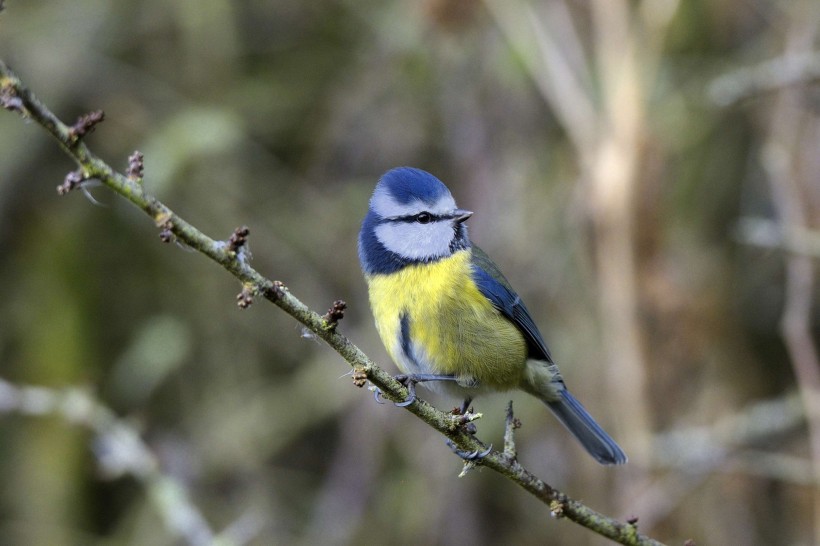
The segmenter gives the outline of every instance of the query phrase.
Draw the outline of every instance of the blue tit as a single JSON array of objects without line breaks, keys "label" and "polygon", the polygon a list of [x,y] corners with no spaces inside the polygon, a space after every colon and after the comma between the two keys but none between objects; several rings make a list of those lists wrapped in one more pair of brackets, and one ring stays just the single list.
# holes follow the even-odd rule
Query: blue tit
[{"label": "blue tit", "polygon": [[368,285],[370,303],[379,335],[390,356],[403,373],[408,386],[423,381],[441,391],[464,398],[464,410],[475,395],[487,392],[520,389],[540,399],[593,457],[602,464],[621,464],[627,461],[625,453],[570,393],[538,329],[523,302],[490,258],[469,240],[465,222],[473,213],[458,207],[448,188],[433,175],[420,169],[401,167],[386,172],[377,184],[359,234],[358,247],[361,266]]}]

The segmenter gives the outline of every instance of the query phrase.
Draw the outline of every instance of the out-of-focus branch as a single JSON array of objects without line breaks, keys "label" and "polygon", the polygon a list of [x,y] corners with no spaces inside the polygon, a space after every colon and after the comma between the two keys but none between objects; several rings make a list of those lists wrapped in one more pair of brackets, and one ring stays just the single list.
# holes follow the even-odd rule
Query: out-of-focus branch
[{"label": "out-of-focus branch", "polygon": [[[215,535],[198,508],[192,503],[185,487],[179,480],[162,472],[158,461],[150,449],[142,440],[137,430],[127,422],[119,418],[108,408],[92,397],[90,393],[78,388],[53,389],[33,386],[17,386],[0,378],[0,413],[13,413],[29,416],[54,415],[87,428],[95,434],[93,450],[103,474],[113,479],[128,474],[141,483],[171,533],[191,546],[203,546],[215,544],[229,546],[245,544],[254,538],[259,529],[258,519],[251,515],[242,517],[220,536]],[[246,531],[241,535],[236,531],[239,527]],[[251,527],[251,518],[257,523]]]},{"label": "out-of-focus branch", "polygon": [[820,485],[812,475],[812,461],[803,458],[754,450],[749,447],[802,427],[805,422],[805,414],[799,395],[794,393],[781,398],[756,402],[735,414],[728,415],[709,425],[679,428],[658,434],[653,439],[653,467],[677,469],[681,472],[666,473],[658,477],[634,498],[633,510],[641,514],[641,521],[651,527],[663,520],[712,474],[716,472],[747,473],[805,486]]},{"label": "out-of-focus branch", "polygon": [[[784,309],[781,321],[781,332],[790,356],[806,413],[809,430],[809,443],[812,460],[814,464],[813,473],[815,480],[820,481],[820,359],[811,333],[811,313],[814,285],[814,269],[811,258],[806,255],[792,254],[786,257],[786,276]],[[800,194],[786,158],[786,148],[781,148],[782,143],[772,141],[767,146],[764,162],[775,197],[776,208],[787,233],[799,229],[805,229],[805,219],[803,215]],[[820,488],[815,493],[815,539],[820,540]]]},{"label": "out-of-focus branch", "polygon": [[609,364],[607,383],[612,405],[619,407],[619,416],[631,426],[620,433],[623,441],[629,445],[632,460],[639,463],[623,474],[633,484],[641,481],[640,466],[651,458],[650,411],[646,385],[646,363],[638,305],[640,298],[640,267],[636,238],[637,206],[647,140],[649,136],[648,88],[658,67],[666,30],[679,2],[645,3],[640,7],[622,0],[603,0],[587,3],[593,39],[587,52],[575,33],[572,12],[564,1],[549,2],[538,12],[524,1],[485,0],[486,5],[512,47],[522,58],[533,80],[574,146],[579,168],[579,190],[594,233],[592,245],[596,261],[599,303]]},{"label": "out-of-focus branch", "polygon": [[[818,150],[811,136],[819,133],[820,119],[804,107],[799,88],[782,88],[777,96],[770,116],[767,139],[762,149],[761,162],[766,172],[776,213],[785,234],[808,230],[808,193],[816,182],[816,173],[806,172],[800,168],[805,157],[814,157]],[[790,357],[805,410],[809,433],[809,444],[815,480],[820,480],[820,357],[812,335],[811,321],[815,276],[813,260],[807,255],[791,254],[786,257],[785,299],[780,328]],[[797,10],[787,36],[785,58],[802,57],[810,52],[817,35],[817,23],[820,18],[820,11],[816,3],[809,3],[806,10]],[[820,487],[814,490],[814,542],[820,542]],[[804,148],[806,140],[811,144]]]},{"label": "out-of-focus branch", "polygon": [[805,414],[798,394],[794,393],[782,398],[757,402],[738,413],[723,417],[712,425],[699,427],[689,427],[673,430],[656,435],[653,445],[655,459],[653,463],[664,467],[673,466],[685,467],[697,471],[723,460],[727,454],[740,450],[746,446],[761,442],[799,427],[805,422]]},{"label": "out-of-focus branch", "polygon": [[[572,21],[561,2],[548,8],[559,16],[564,32],[569,38],[558,46],[559,40],[552,28],[543,23],[527,3],[515,1],[486,0],[486,4],[512,47],[521,57],[545,101],[550,104],[576,149],[580,150],[594,148],[598,126],[598,121],[593,100],[593,90],[589,87],[590,75],[589,64],[571,25]],[[575,51],[569,51],[574,45]]]},{"label": "out-of-focus branch", "polygon": [[813,230],[798,226],[785,226],[777,222],[764,218],[756,218],[750,217],[741,219],[738,223],[735,235],[740,242],[759,247],[784,250],[790,253],[816,258],[820,258],[820,231]]},{"label": "out-of-focus branch", "polygon": [[808,83],[820,80],[820,53],[791,54],[763,62],[755,66],[739,69],[722,75],[712,81],[708,88],[708,94],[712,101],[719,106],[728,106],[742,100],[774,92],[785,87]]},{"label": "out-of-focus branch", "polygon": [[597,291],[608,363],[604,370],[611,403],[619,409],[618,414],[630,427],[621,429],[620,434],[637,464],[621,482],[625,496],[632,497],[648,478],[645,464],[651,457],[651,412],[647,383],[648,366],[640,316],[640,263],[637,243],[638,197],[642,181],[639,176],[649,130],[646,94],[641,57],[652,52],[645,51],[641,34],[635,30],[633,7],[625,0],[597,0],[589,3],[601,106],[598,121],[599,132],[595,149],[576,151],[588,169],[583,175],[588,184],[585,199],[590,222],[594,231],[593,246],[598,286]]},{"label": "out-of-focus branch", "polygon": [[[214,241],[180,217],[146,190],[142,183],[142,155],[135,153],[131,158],[126,176],[117,172],[88,149],[81,137],[101,119],[101,115],[81,118],[72,128],[63,123],[23,85],[22,81],[0,61],[0,106],[33,120],[47,130],[80,167],[60,187],[61,194],[81,186],[87,180],[95,179],[124,197],[151,217],[160,230],[160,239],[166,242],[176,241],[192,248],[212,259],[240,280],[244,288],[237,298],[240,307],[248,307],[256,296],[262,296],[278,306],[331,346],[353,367],[354,385],[363,386],[368,380],[381,390],[389,400],[402,401],[408,396],[407,389],[386,372],[377,366],[352,342],[335,330],[343,308],[342,302],[334,303],[333,309],[324,317],[313,311],[291,294],[281,282],[269,280],[250,266],[246,246],[249,230],[240,227],[228,241]],[[620,522],[597,512],[552,487],[520,465],[516,459],[498,451],[491,451],[487,456],[469,464],[485,466],[507,477],[547,505],[555,518],[564,517],[616,542],[629,545],[657,545],[661,543],[638,533],[636,524]],[[465,417],[442,412],[419,398],[405,408],[448,438],[463,451],[482,451],[487,447],[464,429]]]}]

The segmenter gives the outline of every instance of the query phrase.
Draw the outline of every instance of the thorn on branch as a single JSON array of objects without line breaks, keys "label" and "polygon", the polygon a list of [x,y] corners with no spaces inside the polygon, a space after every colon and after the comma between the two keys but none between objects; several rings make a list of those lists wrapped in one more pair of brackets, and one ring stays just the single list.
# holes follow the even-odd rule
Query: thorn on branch
[{"label": "thorn on branch", "polygon": [[128,178],[132,180],[140,180],[143,178],[144,170],[144,155],[139,151],[135,151],[128,157],[128,167],[126,173]]},{"label": "thorn on branch", "polygon": [[236,296],[237,304],[241,309],[246,309],[252,305],[255,291],[254,287],[247,284],[243,286],[242,291]]},{"label": "thorn on branch", "polygon": [[56,188],[59,195],[64,195],[81,186],[82,183],[88,179],[80,169],[69,173],[65,178],[63,183]]},{"label": "thorn on branch", "polygon": [[344,316],[347,305],[343,300],[336,300],[326,314],[322,317],[325,322],[325,328],[330,331],[334,331],[339,322]]},{"label": "thorn on branch", "polygon": [[235,229],[228,242],[228,247],[231,252],[235,253],[239,252],[247,243],[250,230],[246,225]]},{"label": "thorn on branch", "polygon": [[364,387],[368,380],[367,375],[363,368],[359,367],[355,367],[353,371],[352,377],[354,386],[361,388]]},{"label": "thorn on branch", "polygon": [[632,516],[629,517],[626,521],[628,524],[632,526],[637,528],[637,525],[639,520],[638,516]]},{"label": "thorn on branch", "polygon": [[74,125],[71,126],[69,130],[69,138],[72,143],[75,143],[95,129],[95,126],[104,120],[105,115],[102,110],[96,110],[78,118]]}]

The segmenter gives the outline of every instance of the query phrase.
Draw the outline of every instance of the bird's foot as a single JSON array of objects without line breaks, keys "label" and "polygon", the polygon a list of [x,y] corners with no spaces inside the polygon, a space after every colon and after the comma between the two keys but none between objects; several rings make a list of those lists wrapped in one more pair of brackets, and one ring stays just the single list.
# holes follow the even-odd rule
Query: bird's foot
[{"label": "bird's foot", "polygon": [[[417,383],[432,381],[456,381],[455,376],[431,374],[400,374],[393,377],[408,389],[408,395],[404,401],[395,403],[396,406],[403,407],[408,406],[417,400],[416,391],[415,387]],[[384,404],[382,390],[377,387],[373,386],[374,397],[376,402],[380,404]]]},{"label": "bird's foot", "polygon": [[473,398],[469,397],[465,398],[461,405],[452,409],[450,413],[456,416],[465,416],[471,411],[470,404]]},{"label": "bird's foot", "polygon": [[473,435],[477,432],[477,428],[472,422],[479,417],[470,406],[472,398],[467,397],[459,407],[454,407],[450,412],[450,414],[457,417],[461,417],[460,421],[460,425],[466,433]]},{"label": "bird's foot", "polygon": [[484,458],[492,452],[492,445],[488,446],[484,451],[476,450],[473,451],[463,450],[459,448],[449,438],[446,442],[447,446],[458,456],[466,462],[472,462],[480,460]]},{"label": "bird's foot", "polygon": [[408,406],[417,400],[416,391],[415,387],[417,383],[433,381],[456,381],[455,377],[450,375],[426,374],[400,374],[393,377],[408,389],[408,397],[402,402],[395,403],[396,406],[403,407]]}]

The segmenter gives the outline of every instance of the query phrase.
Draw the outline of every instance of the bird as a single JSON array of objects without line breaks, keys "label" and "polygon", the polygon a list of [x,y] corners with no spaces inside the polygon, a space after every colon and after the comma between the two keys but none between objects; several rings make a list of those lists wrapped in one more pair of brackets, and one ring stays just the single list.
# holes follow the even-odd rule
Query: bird
[{"label": "bird", "polygon": [[358,236],[358,252],[377,331],[390,357],[403,373],[396,377],[407,386],[410,396],[402,405],[411,404],[415,398],[415,383],[421,383],[442,393],[463,398],[462,413],[466,411],[474,397],[485,393],[518,389],[540,399],[595,460],[604,465],[617,465],[627,462],[626,454],[568,390],[544,340],[526,306],[490,257],[470,240],[465,222],[474,212],[459,208],[447,186],[430,172],[410,167],[398,167],[385,172],[375,187]]}]

